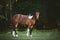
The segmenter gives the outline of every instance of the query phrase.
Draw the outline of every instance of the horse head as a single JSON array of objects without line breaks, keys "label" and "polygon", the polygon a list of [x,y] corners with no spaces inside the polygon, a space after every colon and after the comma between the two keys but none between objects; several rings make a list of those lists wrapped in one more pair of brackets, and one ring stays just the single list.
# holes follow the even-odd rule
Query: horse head
[{"label": "horse head", "polygon": [[32,16],[36,19],[39,19],[40,12],[35,12],[36,13]]}]

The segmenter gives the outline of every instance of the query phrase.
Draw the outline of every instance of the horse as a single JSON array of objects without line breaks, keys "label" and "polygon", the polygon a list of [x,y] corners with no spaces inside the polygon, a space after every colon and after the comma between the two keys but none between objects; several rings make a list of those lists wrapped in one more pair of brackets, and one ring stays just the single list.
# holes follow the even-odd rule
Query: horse
[{"label": "horse", "polygon": [[25,35],[32,37],[32,33],[33,25],[35,24],[36,20],[40,19],[39,18],[40,12],[35,12],[32,16],[28,15],[17,14],[13,16],[11,22],[12,20],[12,26],[13,24],[12,30],[13,28],[12,34],[14,37],[18,37],[18,35],[16,31],[18,30],[16,30],[18,26],[18,24],[25,26],[23,27],[27,27],[27,34]]}]

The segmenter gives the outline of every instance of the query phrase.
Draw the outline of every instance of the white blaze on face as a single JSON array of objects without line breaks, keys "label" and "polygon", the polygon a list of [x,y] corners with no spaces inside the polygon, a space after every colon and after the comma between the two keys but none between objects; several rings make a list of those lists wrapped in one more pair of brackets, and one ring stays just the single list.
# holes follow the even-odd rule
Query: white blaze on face
[{"label": "white blaze on face", "polygon": [[31,19],[32,19],[33,16],[30,16],[29,14],[28,18]]},{"label": "white blaze on face", "polygon": [[37,12],[36,13],[36,18],[38,19],[39,18],[39,14],[41,13]]}]

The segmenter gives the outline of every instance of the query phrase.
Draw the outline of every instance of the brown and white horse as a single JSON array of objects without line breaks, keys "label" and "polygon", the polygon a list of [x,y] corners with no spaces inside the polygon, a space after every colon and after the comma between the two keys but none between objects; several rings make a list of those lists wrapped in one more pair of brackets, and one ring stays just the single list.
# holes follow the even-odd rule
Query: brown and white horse
[{"label": "brown and white horse", "polygon": [[[26,15],[18,14],[14,15],[12,18],[12,26],[13,24],[12,30],[13,28],[12,34],[14,37],[18,37],[17,32],[16,31],[18,30],[16,30],[18,26],[18,24],[25,26],[28,26],[27,29],[28,27],[27,32],[27,36],[31,36],[32,38],[32,30],[33,26],[38,18],[39,18],[40,12],[35,12],[33,16]],[[22,30],[23,30],[23,29],[22,28]]]}]

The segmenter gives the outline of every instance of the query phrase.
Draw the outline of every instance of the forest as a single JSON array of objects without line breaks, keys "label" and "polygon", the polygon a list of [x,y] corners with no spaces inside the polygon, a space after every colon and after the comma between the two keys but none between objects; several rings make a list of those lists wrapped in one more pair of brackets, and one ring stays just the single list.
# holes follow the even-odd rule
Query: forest
[{"label": "forest", "polygon": [[[7,26],[10,26],[11,22],[11,17],[12,19],[13,15],[18,14],[22,14],[27,15],[31,14],[37,9],[39,9],[40,14],[41,12],[39,19],[36,23],[35,26],[39,26],[36,28],[39,29],[43,28],[41,29],[45,28],[49,29],[50,28],[55,28],[59,25],[56,23],[60,23],[60,18],[59,14],[60,16],[59,11],[59,6],[60,6],[58,1],[55,1],[55,2],[52,0],[0,0],[0,29],[3,29],[5,25],[5,28],[10,28]],[[55,11],[55,9],[56,9],[56,10]],[[58,9],[58,10],[57,11],[57,9]],[[45,26],[45,27],[44,28],[44,26]]]}]

